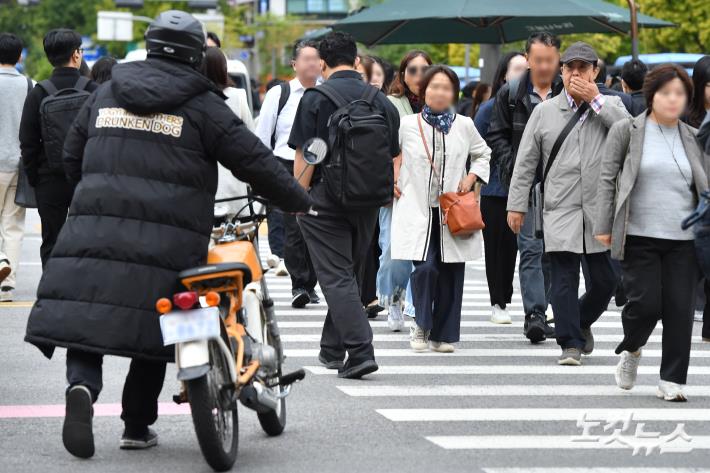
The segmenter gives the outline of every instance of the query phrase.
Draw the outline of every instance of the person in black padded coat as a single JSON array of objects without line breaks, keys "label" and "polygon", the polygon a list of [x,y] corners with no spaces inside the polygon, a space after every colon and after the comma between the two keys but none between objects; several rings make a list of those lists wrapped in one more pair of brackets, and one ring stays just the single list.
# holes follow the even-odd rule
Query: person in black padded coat
[{"label": "person in black padded coat", "polygon": [[37,299],[29,318],[25,340],[39,347],[49,358],[56,347],[67,347],[67,406],[63,434],[64,446],[75,456],[86,458],[93,456],[92,407],[102,389],[102,356],[106,354],[133,358],[123,391],[123,419],[125,427],[121,448],[147,448],[157,444],[157,434],[148,428],[157,418],[157,400],[163,384],[166,362],[173,361],[173,347],[164,347],[154,302],[181,290],[177,276],[181,270],[205,264],[212,225],[218,162],[286,212],[307,212],[312,204],[309,196],[274,158],[270,150],[233,114],[213,84],[196,70],[205,52],[205,39],[201,24],[186,12],[168,11],[159,15],[146,32],[148,60],[115,66],[112,81],[105,83],[85,102],[64,143],[65,172],[76,188],[68,216],[39,285]]}]

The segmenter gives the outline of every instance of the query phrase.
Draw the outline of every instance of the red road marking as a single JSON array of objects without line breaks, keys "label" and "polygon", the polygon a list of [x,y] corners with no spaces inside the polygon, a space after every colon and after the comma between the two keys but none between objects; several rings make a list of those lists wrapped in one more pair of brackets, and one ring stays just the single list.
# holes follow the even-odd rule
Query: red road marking
[{"label": "red road marking", "polygon": [[[0,419],[21,418],[35,418],[58,417],[64,417],[65,413],[65,407],[62,403],[52,405],[0,405]],[[189,415],[191,411],[188,404],[179,405],[172,403],[159,403],[159,416],[185,415]],[[121,404],[116,403],[114,404],[94,404],[94,417],[115,416],[120,416],[122,409]]]}]

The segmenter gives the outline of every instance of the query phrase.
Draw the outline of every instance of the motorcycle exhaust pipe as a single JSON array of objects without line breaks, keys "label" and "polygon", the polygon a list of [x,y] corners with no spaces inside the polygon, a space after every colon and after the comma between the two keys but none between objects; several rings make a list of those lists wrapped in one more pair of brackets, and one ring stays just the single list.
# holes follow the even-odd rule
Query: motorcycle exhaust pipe
[{"label": "motorcycle exhaust pipe", "polygon": [[260,382],[255,382],[250,385],[243,387],[241,391],[239,399],[244,406],[253,410],[259,413],[264,413],[276,410],[280,401],[280,399],[275,395],[271,389],[264,387]]}]

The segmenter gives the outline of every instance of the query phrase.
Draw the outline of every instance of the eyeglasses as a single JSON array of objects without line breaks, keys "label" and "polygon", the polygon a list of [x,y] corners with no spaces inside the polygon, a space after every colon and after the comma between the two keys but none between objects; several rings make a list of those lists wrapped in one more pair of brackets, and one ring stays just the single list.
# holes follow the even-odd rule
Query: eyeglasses
[{"label": "eyeglasses", "polygon": [[426,65],[428,66],[409,66],[406,68],[406,72],[410,75],[415,76],[419,74],[423,74],[428,70],[430,66]]},{"label": "eyeglasses", "polygon": [[82,54],[84,53],[84,48],[77,48],[77,50],[75,50]]}]

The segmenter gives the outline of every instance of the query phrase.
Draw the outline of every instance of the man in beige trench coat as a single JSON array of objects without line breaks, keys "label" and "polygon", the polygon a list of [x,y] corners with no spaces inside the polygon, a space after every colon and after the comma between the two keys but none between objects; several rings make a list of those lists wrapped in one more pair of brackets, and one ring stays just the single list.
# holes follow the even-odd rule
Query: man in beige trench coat
[{"label": "man in beige trench coat", "polygon": [[[619,97],[601,95],[594,80],[598,71],[598,56],[589,44],[578,42],[570,46],[562,56],[562,72],[565,91],[556,97],[536,107],[526,127],[518,152],[507,205],[509,225],[515,233],[519,232],[527,212],[529,192],[535,180],[538,163],[542,159],[545,167],[554,144],[561,132],[581,106],[585,109],[566,138],[550,168],[545,184],[543,225],[545,246],[551,265],[551,301],[555,317],[556,338],[563,351],[557,362],[564,365],[581,365],[581,354],[589,355],[592,351],[594,344],[590,326],[606,309],[616,287],[616,278],[612,268],[609,251],[593,238],[593,223],[601,157],[598,153],[603,147],[608,130],[614,122],[629,116]],[[586,281],[587,292],[578,299],[580,264],[584,258],[589,269],[590,281]]]}]

